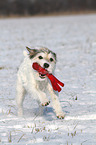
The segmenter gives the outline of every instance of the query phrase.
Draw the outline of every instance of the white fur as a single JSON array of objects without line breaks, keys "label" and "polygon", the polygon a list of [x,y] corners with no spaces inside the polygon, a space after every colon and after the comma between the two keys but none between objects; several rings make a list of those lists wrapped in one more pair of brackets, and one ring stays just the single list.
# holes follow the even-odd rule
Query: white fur
[{"label": "white fur", "polygon": [[[56,114],[59,118],[64,118],[64,114],[60,105],[60,103],[58,99],[58,93],[54,91],[47,77],[43,78],[45,79],[40,78],[39,73],[32,68],[33,61],[39,63],[43,68],[44,63],[48,63],[49,65],[50,66],[46,69],[51,73],[53,73],[55,68],[55,58],[53,56],[51,52],[49,54],[41,52],[41,53],[36,54],[36,56],[30,60],[29,55],[26,55],[23,62],[20,67],[17,76],[17,89],[16,87],[17,93],[16,100],[18,108],[18,115],[21,116],[23,115],[23,103],[24,97],[26,93],[26,91],[39,102],[39,105],[44,106],[49,104],[49,101],[47,97],[47,94],[48,90],[51,96],[52,104],[52,105]],[[50,62],[49,60],[51,56],[54,60],[53,62]],[[43,58],[42,60],[38,59],[39,56],[42,56]]]},{"label": "white fur", "polygon": [[23,53],[24,56],[27,56],[28,55],[27,51],[24,50]]}]

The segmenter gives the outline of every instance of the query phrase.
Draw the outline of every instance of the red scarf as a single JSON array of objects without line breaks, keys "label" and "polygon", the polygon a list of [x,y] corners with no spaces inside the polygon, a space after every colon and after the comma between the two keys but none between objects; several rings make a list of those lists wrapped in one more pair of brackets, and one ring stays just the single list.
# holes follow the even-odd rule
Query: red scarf
[{"label": "red scarf", "polygon": [[[64,83],[61,82],[56,77],[49,73],[46,69],[42,68],[39,64],[35,62],[35,63],[34,62],[32,66],[34,70],[38,71],[39,73],[43,75],[46,75],[49,79],[51,81],[51,83],[54,90],[60,92],[61,90],[60,86],[64,87]],[[59,86],[59,85],[61,85]]]}]

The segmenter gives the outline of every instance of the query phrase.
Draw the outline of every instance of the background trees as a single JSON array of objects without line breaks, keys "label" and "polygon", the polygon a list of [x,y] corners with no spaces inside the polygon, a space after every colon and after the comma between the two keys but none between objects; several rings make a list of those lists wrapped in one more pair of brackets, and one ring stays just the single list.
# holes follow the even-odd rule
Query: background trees
[{"label": "background trees", "polygon": [[96,0],[0,0],[0,15],[9,15],[13,14],[22,15],[28,15],[41,14],[39,13],[44,14],[45,12],[45,14],[49,13],[58,12],[75,11],[77,11],[96,10]]}]

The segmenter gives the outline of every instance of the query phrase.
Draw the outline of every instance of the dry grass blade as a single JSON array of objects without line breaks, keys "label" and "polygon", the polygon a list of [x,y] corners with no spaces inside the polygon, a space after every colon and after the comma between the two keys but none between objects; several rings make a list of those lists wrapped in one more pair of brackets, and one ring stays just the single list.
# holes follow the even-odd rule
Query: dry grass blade
[{"label": "dry grass blade", "polygon": [[24,134],[19,138],[18,143],[19,143],[21,139],[22,139],[25,134]]},{"label": "dry grass blade", "polygon": [[12,138],[11,131],[8,136],[8,142],[11,143],[12,142]]}]

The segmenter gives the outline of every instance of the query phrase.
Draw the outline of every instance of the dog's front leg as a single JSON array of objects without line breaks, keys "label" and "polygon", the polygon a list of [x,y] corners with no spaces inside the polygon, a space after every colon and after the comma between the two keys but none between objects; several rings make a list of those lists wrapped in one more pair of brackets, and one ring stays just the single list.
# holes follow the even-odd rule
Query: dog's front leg
[{"label": "dog's front leg", "polygon": [[64,119],[65,116],[63,111],[62,110],[58,97],[58,93],[54,91],[51,85],[49,84],[48,83],[48,88],[50,95],[51,93],[52,105],[54,110],[56,114],[57,118]]},{"label": "dog's front leg", "polygon": [[49,105],[50,102],[46,96],[46,92],[42,91],[38,88],[36,89],[35,90],[34,94],[35,92],[38,97],[40,101],[42,106],[46,106]]},{"label": "dog's front leg", "polygon": [[50,101],[47,99],[46,94],[47,93],[43,92],[39,91],[39,95],[38,93],[39,99],[40,101],[42,106],[46,106],[49,105]]}]

